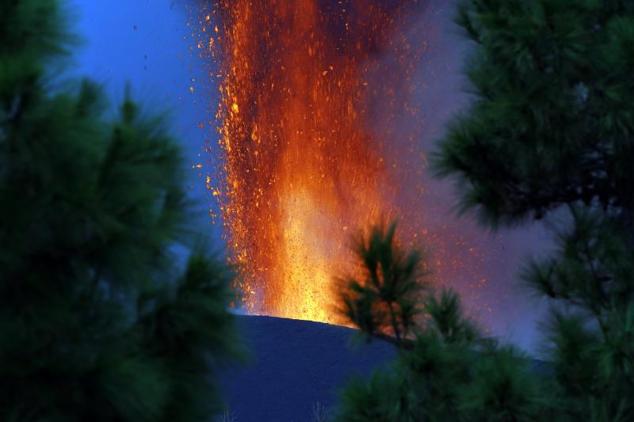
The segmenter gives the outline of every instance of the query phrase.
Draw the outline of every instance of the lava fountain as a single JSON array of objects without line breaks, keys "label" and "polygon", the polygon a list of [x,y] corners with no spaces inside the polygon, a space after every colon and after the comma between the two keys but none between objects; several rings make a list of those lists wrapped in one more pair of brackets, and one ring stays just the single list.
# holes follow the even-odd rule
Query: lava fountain
[{"label": "lava fountain", "polygon": [[[242,271],[240,287],[249,312],[335,323],[338,317],[332,312],[332,278],[350,264],[349,240],[353,230],[398,214],[391,162],[385,158],[391,142],[372,129],[376,109],[371,105],[379,101],[398,106],[380,108],[394,112],[406,102],[396,98],[408,79],[407,72],[414,57],[398,22],[419,3],[413,0],[220,0],[204,19],[209,45],[220,59],[221,102],[217,117],[220,122],[221,145],[224,152],[224,183],[213,189],[214,195],[221,196],[223,218],[234,261]],[[382,57],[396,52],[398,56],[388,67]]]}]

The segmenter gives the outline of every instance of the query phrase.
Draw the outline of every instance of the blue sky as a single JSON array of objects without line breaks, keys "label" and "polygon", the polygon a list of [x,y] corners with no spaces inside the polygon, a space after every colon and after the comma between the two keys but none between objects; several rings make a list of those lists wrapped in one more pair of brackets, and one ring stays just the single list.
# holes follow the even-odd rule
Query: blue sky
[{"label": "blue sky", "polygon": [[[80,35],[82,43],[74,57],[71,74],[86,76],[104,85],[113,105],[123,98],[126,83],[130,84],[133,95],[149,113],[167,113],[173,133],[182,145],[186,155],[187,165],[191,170],[188,185],[192,196],[198,203],[201,232],[207,234],[217,249],[222,247],[219,225],[212,225],[208,216],[208,209],[215,206],[211,201],[203,180],[204,172],[215,164],[209,161],[218,154],[206,154],[203,149],[207,142],[217,146],[215,129],[209,123],[215,113],[216,97],[216,88],[207,81],[206,73],[207,65],[198,55],[188,24],[189,18],[183,0],[70,0],[69,5],[75,32]],[[203,170],[194,169],[195,164],[203,164]]]}]

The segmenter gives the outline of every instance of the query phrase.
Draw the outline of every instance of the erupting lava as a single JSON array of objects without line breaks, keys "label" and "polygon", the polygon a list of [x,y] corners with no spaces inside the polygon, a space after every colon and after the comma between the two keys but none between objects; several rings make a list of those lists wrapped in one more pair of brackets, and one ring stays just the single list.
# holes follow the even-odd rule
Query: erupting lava
[{"label": "erupting lava", "polygon": [[213,192],[222,197],[222,211],[234,260],[242,269],[241,287],[248,311],[286,317],[329,322],[337,322],[332,310],[332,279],[350,263],[349,242],[352,232],[363,226],[398,213],[391,178],[392,165],[384,157],[390,141],[379,136],[372,129],[373,110],[371,104],[380,96],[390,101],[406,76],[404,62],[388,67],[381,63],[382,52],[395,50],[394,42],[404,42],[405,38],[395,36],[401,13],[417,4],[416,0],[221,0],[204,20],[209,23],[210,43],[220,53],[221,103],[217,118],[221,123],[221,144],[225,154],[225,184]]}]

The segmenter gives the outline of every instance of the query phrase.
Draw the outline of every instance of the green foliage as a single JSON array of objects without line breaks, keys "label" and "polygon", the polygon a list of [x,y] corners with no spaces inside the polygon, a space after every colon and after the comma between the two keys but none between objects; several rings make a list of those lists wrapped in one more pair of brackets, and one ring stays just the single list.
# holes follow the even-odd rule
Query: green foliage
[{"label": "green foliage", "polygon": [[549,406],[544,399],[541,383],[531,371],[527,358],[511,347],[507,346],[499,349],[483,352],[474,365],[473,381],[465,387],[460,405],[462,413],[468,415],[467,419],[475,421],[528,421],[539,420],[548,415]]},{"label": "green foliage", "polygon": [[[377,262],[390,263],[391,259],[378,259],[374,257],[417,257],[406,266],[390,265],[390,280],[407,280],[411,284],[424,283],[424,279],[411,278],[410,274],[423,274],[423,263],[416,252],[406,253],[398,248],[394,238],[395,226],[386,231],[380,226],[373,229],[356,250],[360,261],[366,268],[363,283],[355,281],[345,285],[340,297],[345,307],[349,321],[369,337],[388,338],[394,336],[394,343],[399,349],[399,357],[391,368],[378,372],[367,382],[355,380],[349,384],[343,393],[337,419],[343,421],[432,421],[465,420],[530,421],[547,415],[540,387],[541,381],[530,371],[529,360],[511,347],[499,348],[495,342],[483,338],[476,326],[465,315],[458,295],[447,289],[436,295],[429,293],[425,296],[421,293],[425,285],[395,290],[394,303],[409,302],[411,308],[419,310],[411,319],[405,336],[399,339],[390,329],[392,322],[392,313],[373,311],[383,305],[385,295],[377,293],[385,284],[380,276],[374,278],[372,274],[381,274]],[[365,307],[357,305],[362,300]],[[370,251],[382,251],[378,255]]]},{"label": "green foliage", "polygon": [[602,1],[541,0],[528,2],[517,0],[472,0],[461,2],[458,22],[472,42],[473,51],[467,70],[473,93],[471,108],[452,122],[434,162],[440,175],[453,177],[461,189],[463,210],[474,209],[490,227],[542,218],[557,209],[560,217],[567,211],[567,216],[555,223],[557,248],[550,257],[529,262],[522,278],[539,296],[551,299],[555,310],[546,328],[547,356],[553,363],[552,399],[559,420],[634,420],[632,309],[634,304],[634,173],[630,167],[634,157],[634,19],[634,3],[626,0]]},{"label": "green foliage", "polygon": [[212,376],[211,369],[221,364],[228,354],[232,356],[240,356],[241,352],[231,320],[226,311],[229,302],[233,299],[228,288],[233,276],[226,265],[216,260],[211,260],[198,251],[190,257],[186,270],[176,285],[170,286],[159,294],[151,294],[141,298],[139,308],[146,309],[139,322],[144,347],[162,360],[172,381],[172,393],[167,403],[164,420],[190,421],[207,420],[212,411],[217,410],[210,406],[218,396],[217,387]]},{"label": "green foliage", "polygon": [[353,275],[341,280],[338,284],[342,289],[338,292],[342,306],[340,313],[350,322],[359,327],[362,331],[370,336],[380,334],[393,337],[398,344],[409,337],[412,331],[416,318],[421,312],[419,304],[421,297],[420,293],[425,287],[425,273],[421,267],[421,255],[416,251],[405,253],[395,245],[396,224],[392,224],[387,227],[381,225],[373,227],[367,235],[359,235],[355,240],[355,250],[358,260],[361,265],[360,276]]},{"label": "green foliage", "polygon": [[20,102],[36,101],[35,95],[40,94],[36,88],[42,82],[41,78],[45,65],[50,65],[52,61],[59,61],[60,57],[67,52],[73,39],[66,30],[66,25],[59,1],[25,0],[15,1],[3,0],[0,4],[0,70],[0,120],[7,118],[15,117]]},{"label": "green foliage", "polygon": [[488,224],[513,223],[529,217],[540,218],[548,211],[568,203],[594,204],[613,208],[634,206],[633,175],[628,165],[634,153],[632,139],[634,127],[634,83],[632,79],[634,40],[634,7],[630,1],[595,1],[540,0],[528,2],[517,0],[468,0],[461,3],[459,21],[472,42],[473,52],[467,70],[475,100],[468,112],[454,120],[436,158],[436,166],[440,174],[454,176],[461,186],[464,208],[477,208]]},{"label": "green foliage", "polygon": [[[561,220],[554,222],[557,249],[548,257],[528,262],[521,279],[538,295],[552,300],[554,312],[544,330],[549,369],[537,380],[517,352],[482,340],[470,323],[462,318],[455,296],[429,297],[417,326],[413,349],[405,341],[399,362],[400,372],[375,379],[371,388],[352,387],[360,394],[345,396],[341,420],[373,420],[360,418],[364,407],[387,410],[379,414],[387,420],[582,420],[605,421],[634,420],[634,173],[631,167],[634,157],[634,4],[628,0],[532,0],[461,0],[457,21],[471,42],[472,52],[466,71],[471,87],[471,107],[452,121],[433,161],[438,175],[455,179],[461,194],[461,211],[477,211],[483,223],[492,228],[540,219],[556,211]],[[349,319],[369,334],[375,334],[376,320]],[[376,296],[359,294],[361,309],[372,309]],[[361,291],[357,284],[348,285],[351,291]],[[388,394],[382,399],[372,395]]]},{"label": "green foliage", "polygon": [[[193,232],[186,227],[191,216],[184,189],[181,153],[160,119],[144,117],[128,94],[114,120],[102,118],[106,105],[99,87],[86,80],[70,91],[55,91],[50,80],[73,39],[67,34],[59,0],[0,0],[0,419],[16,421],[201,421],[220,408],[212,371],[237,352],[232,317],[227,311],[233,274],[220,260],[193,249]],[[175,246],[190,251],[186,264],[179,264]]]},{"label": "green foliage", "polygon": [[[631,168],[634,154],[634,2],[626,0],[534,0],[463,0],[458,7],[458,22],[471,42],[472,53],[466,69],[471,84],[472,106],[452,122],[433,162],[439,175],[455,179],[461,192],[461,211],[476,210],[484,223],[494,228],[543,218],[553,210],[566,217],[555,223],[557,248],[550,257],[529,262],[521,278],[537,295],[553,300],[553,313],[544,328],[549,369],[540,373],[514,350],[484,340],[462,315],[456,295],[429,296],[415,328],[412,348],[405,342],[398,342],[402,349],[397,371],[376,376],[368,386],[357,382],[345,395],[340,420],[563,420],[622,421],[634,419],[634,174]],[[349,319],[368,334],[375,334],[376,320]],[[360,295],[360,309],[371,309],[378,295]],[[357,283],[348,285],[353,292],[362,291]]]},{"label": "green foliage", "polygon": [[428,327],[436,333],[441,336],[444,341],[448,343],[472,343],[479,339],[480,335],[476,326],[469,320],[465,318],[459,296],[454,292],[450,290],[443,290],[439,297],[431,295],[426,298],[425,305],[425,311],[429,316]]},{"label": "green foliage", "polygon": [[369,381],[354,379],[348,384],[342,395],[340,407],[336,416],[336,420],[351,422],[364,422],[368,421],[387,422],[393,422],[407,421],[408,405],[405,401],[408,396],[408,387],[403,378],[394,372],[382,371],[375,373]]}]

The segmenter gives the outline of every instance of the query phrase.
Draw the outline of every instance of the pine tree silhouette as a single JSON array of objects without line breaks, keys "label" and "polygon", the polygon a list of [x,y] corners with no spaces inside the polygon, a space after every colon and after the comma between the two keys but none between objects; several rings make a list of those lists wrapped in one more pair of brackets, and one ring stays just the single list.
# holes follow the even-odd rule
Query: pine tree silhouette
[{"label": "pine tree silhouette", "polygon": [[[520,277],[538,296],[552,300],[553,313],[544,326],[548,370],[536,371],[517,350],[485,341],[460,314],[456,295],[451,293],[427,298],[421,325],[413,329],[415,346],[400,355],[395,369],[377,374],[369,383],[355,382],[344,392],[340,420],[499,420],[508,421],[552,419],[557,420],[634,421],[634,174],[630,165],[634,159],[634,5],[631,1],[491,0],[464,0],[459,3],[457,21],[472,44],[471,55],[466,68],[473,100],[469,108],[451,122],[433,161],[437,175],[454,179],[459,189],[462,212],[476,212],[484,225],[494,229],[551,217],[558,248],[547,258],[529,261]],[[381,324],[365,325],[349,311],[350,320],[371,336]],[[353,284],[348,284],[352,292],[362,291]]]},{"label": "pine tree silhouette", "polygon": [[[0,0],[0,421],[195,421],[207,419],[220,407],[212,372],[224,361],[234,356],[238,349],[231,316],[227,311],[233,274],[220,260],[206,255],[203,247],[197,247],[188,224],[191,209],[184,192],[181,154],[162,119],[144,117],[128,94],[117,118],[107,119],[107,107],[99,87],[86,80],[71,89],[61,89],[58,75],[74,45],[60,0]],[[180,265],[173,246],[189,251],[186,263]]]}]

